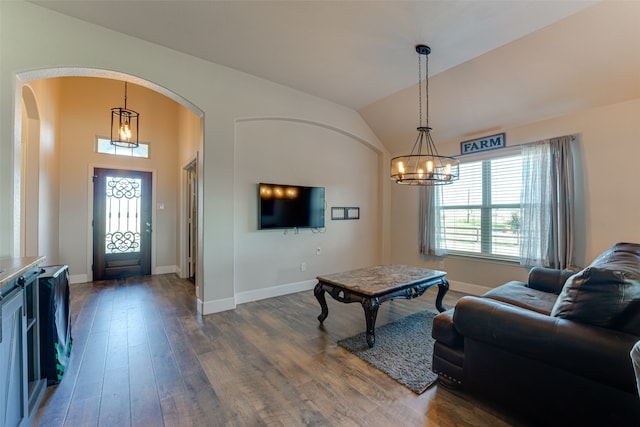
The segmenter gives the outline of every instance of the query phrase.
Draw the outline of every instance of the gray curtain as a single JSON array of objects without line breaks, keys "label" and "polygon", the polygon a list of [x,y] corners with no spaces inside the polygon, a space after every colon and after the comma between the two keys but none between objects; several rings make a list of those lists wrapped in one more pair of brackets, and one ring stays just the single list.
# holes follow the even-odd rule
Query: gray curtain
[{"label": "gray curtain", "polygon": [[522,221],[520,245],[520,264],[530,266],[543,266],[558,269],[565,269],[572,266],[573,256],[574,226],[574,179],[572,146],[573,136],[564,136],[523,146],[523,190],[521,200],[521,217]]},{"label": "gray curtain", "polygon": [[438,186],[425,186],[420,188],[419,193],[419,213],[418,217],[419,237],[419,249],[421,254],[428,256],[442,256],[446,254],[444,241],[445,235],[441,232],[442,216],[438,214],[436,200],[441,196],[441,192]]}]

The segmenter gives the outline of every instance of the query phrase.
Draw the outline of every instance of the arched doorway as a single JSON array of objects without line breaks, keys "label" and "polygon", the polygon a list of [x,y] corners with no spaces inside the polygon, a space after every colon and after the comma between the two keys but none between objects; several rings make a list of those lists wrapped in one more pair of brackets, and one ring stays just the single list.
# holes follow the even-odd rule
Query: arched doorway
[{"label": "arched doorway", "polygon": [[40,123],[40,114],[35,95],[30,85],[23,85],[22,90],[21,137],[20,148],[21,152],[20,177],[20,208],[23,213],[20,228],[20,248],[19,252],[21,256],[36,256],[39,251],[38,233],[39,217],[39,179]]},{"label": "arched doorway", "polygon": [[[41,70],[22,73],[17,76],[17,82],[18,88],[26,88],[27,96],[30,96],[29,103],[37,106],[36,96],[37,92],[30,90],[31,84],[35,85],[37,81],[43,80],[54,79],[61,77],[77,77],[115,80],[120,82],[125,81],[129,82],[166,97],[179,105],[195,117],[194,121],[199,122],[198,129],[202,131],[203,114],[201,110],[182,97],[165,88],[153,83],[137,77],[117,72],[89,69],[67,68]],[[16,204],[18,212],[13,215],[20,220],[20,234],[15,236],[15,241],[27,247],[28,237],[32,234],[36,236],[40,235],[38,228],[40,220],[29,220],[27,213],[30,196],[24,196],[20,194],[21,203]],[[21,185],[27,185],[31,180],[21,177],[34,169],[36,173],[41,169],[24,166],[24,162],[29,160],[30,150],[23,149],[24,141],[20,141],[15,147],[21,151],[16,156],[14,177],[20,180]],[[182,253],[187,250],[186,238],[181,231],[172,243],[177,245]],[[77,206],[69,207],[65,205],[66,200],[59,200],[59,208],[62,219],[70,212],[65,210],[77,209]],[[174,227],[179,230],[184,230],[181,224],[187,220],[182,217],[181,210],[178,206],[176,209],[178,218]],[[77,276],[75,281],[82,281],[91,280],[90,267],[90,262],[86,261],[87,271],[83,279],[82,273]],[[175,166],[176,179],[181,179],[181,172],[191,159]],[[204,155],[201,144],[202,134],[197,137],[200,144],[196,152],[198,156]],[[68,165],[71,160],[67,154],[60,161],[61,165]],[[165,266],[158,266],[158,271],[153,272],[161,273],[172,272]],[[161,209],[166,202],[158,199],[156,209]],[[33,192],[42,194],[41,185],[36,185]],[[189,269],[181,269],[177,260],[178,266],[175,270],[181,273]],[[29,244],[35,247],[35,252],[42,252],[42,248],[38,248],[36,244]],[[43,206],[36,206],[36,213],[43,211]],[[61,232],[59,236],[60,242],[66,237]],[[87,242],[85,246],[90,249],[92,242]],[[84,169],[88,175],[89,164]],[[181,256],[175,256],[176,260],[185,258]],[[30,164],[34,165],[37,160],[32,160]],[[41,125],[35,125],[33,127],[39,129]],[[60,259],[63,263],[67,263],[66,259]],[[36,158],[39,150],[35,148]],[[30,136],[22,140],[31,140]],[[52,262],[56,262],[54,253]],[[65,258],[65,254],[61,254],[61,258]],[[50,237],[56,234],[51,232]],[[28,111],[24,116],[29,116]],[[35,131],[29,134],[35,135]],[[180,188],[186,187],[180,184]],[[177,200],[184,197],[176,197]]]}]

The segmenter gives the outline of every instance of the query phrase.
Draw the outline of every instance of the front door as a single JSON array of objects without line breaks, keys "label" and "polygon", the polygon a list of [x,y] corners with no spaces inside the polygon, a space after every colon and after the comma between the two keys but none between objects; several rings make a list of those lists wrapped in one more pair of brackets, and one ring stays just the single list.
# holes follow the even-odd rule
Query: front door
[{"label": "front door", "polygon": [[93,280],[103,280],[151,274],[151,232],[152,196],[151,188],[152,176],[151,172],[147,172],[94,168],[93,236]]}]

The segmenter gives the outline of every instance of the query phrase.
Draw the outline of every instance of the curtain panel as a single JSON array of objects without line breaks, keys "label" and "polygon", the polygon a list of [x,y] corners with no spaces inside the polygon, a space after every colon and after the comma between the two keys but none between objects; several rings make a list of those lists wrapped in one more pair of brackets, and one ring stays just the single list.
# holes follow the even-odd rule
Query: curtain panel
[{"label": "curtain panel", "polygon": [[440,195],[440,186],[425,186],[420,188],[419,193],[419,213],[418,217],[419,243],[419,249],[421,254],[428,256],[441,256],[446,255],[446,246],[444,243],[445,235],[442,231],[442,223],[443,219],[438,210]]},{"label": "curtain panel", "polygon": [[574,179],[572,146],[573,136],[563,136],[525,145],[522,149],[522,169],[523,187],[521,197],[521,217],[522,223],[520,245],[520,264],[527,266],[541,266],[564,270],[572,266],[574,233]]}]

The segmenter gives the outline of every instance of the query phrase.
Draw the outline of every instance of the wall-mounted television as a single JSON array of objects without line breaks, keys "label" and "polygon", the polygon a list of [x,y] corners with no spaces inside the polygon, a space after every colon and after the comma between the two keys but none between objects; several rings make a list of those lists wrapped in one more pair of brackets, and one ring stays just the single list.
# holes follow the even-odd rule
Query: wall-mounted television
[{"label": "wall-mounted television", "polygon": [[258,188],[258,229],[319,228],[325,228],[325,187],[310,187],[306,186],[259,183]]}]

